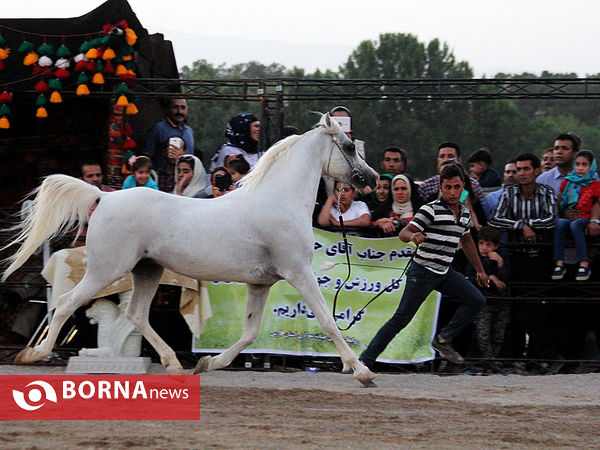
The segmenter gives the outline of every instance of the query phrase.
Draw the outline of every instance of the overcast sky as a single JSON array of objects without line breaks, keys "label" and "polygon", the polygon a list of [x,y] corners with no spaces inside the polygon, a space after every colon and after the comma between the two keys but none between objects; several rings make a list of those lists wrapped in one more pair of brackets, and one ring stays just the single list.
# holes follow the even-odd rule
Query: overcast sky
[{"label": "overcast sky", "polygon": [[[476,1],[466,0],[370,0],[256,0],[252,1],[226,0],[215,1],[193,0],[128,0],[145,28],[151,33],[162,33],[173,42],[178,66],[189,65],[195,60],[204,59],[216,65],[222,63],[231,64],[256,60],[266,64],[277,62],[289,68],[296,66],[311,72],[317,68],[336,70],[362,40],[377,40],[380,32],[413,33],[423,43],[436,37],[448,43],[457,59],[468,61],[477,76],[492,76],[499,72],[512,73],[531,72],[539,75],[544,69],[553,72],[576,72],[580,77],[600,73],[600,0],[545,1],[533,0]],[[87,13],[104,2],[97,0],[20,0],[2,0],[0,15],[6,18],[37,17],[75,17]]]}]

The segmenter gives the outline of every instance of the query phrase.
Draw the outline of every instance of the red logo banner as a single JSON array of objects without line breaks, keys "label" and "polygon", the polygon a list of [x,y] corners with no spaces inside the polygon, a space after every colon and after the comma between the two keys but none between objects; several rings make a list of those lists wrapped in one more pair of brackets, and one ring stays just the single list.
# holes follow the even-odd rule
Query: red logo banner
[{"label": "red logo banner", "polygon": [[55,375],[51,376],[31,375],[0,375],[0,420],[200,420],[200,377],[189,375],[182,376],[154,375],[127,376],[121,375]]}]

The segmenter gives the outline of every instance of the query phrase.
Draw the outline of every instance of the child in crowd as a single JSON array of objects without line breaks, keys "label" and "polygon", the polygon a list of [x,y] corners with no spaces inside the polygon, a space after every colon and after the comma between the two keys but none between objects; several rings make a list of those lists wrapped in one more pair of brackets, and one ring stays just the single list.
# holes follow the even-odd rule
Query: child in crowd
[{"label": "child in crowd", "polygon": [[[552,276],[552,280],[560,280],[564,277],[566,270],[564,266],[564,250],[567,231],[570,230],[575,243],[577,258],[579,266],[576,276],[576,281],[585,281],[589,279],[591,274],[587,250],[587,245],[585,237],[585,230],[590,220],[590,214],[594,201],[600,198],[600,182],[593,179],[597,169],[596,161],[592,152],[588,150],[581,150],[576,154],[572,170],[565,178],[560,186],[558,200],[559,216],[556,220],[554,239],[554,259],[556,263]],[[565,211],[574,210],[578,212],[577,218],[571,220],[565,217]]]},{"label": "child in crowd", "polygon": [[[484,295],[497,296],[506,296],[507,283],[509,276],[509,272],[504,260],[497,251],[500,243],[501,233],[498,229],[488,226],[483,226],[478,234],[478,251],[482,265],[490,280],[489,287],[478,287]],[[510,318],[510,305],[505,303],[486,304],[477,317],[474,322],[476,330],[476,338],[478,346],[483,358],[496,358],[504,341],[504,337]],[[473,280],[476,272],[470,264],[467,269],[467,277]]]},{"label": "child in crowd", "polygon": [[235,184],[243,178],[250,170],[250,165],[241,154],[239,155],[234,155],[228,158],[225,166],[229,172],[231,176],[233,183]]},{"label": "child in crowd", "polygon": [[127,189],[135,187],[146,187],[159,190],[157,183],[151,178],[152,162],[148,157],[142,156],[133,156],[129,159],[129,163],[132,169],[132,175],[128,176],[123,184],[122,189]]},{"label": "child in crowd", "polygon": [[491,154],[487,149],[483,148],[470,155],[468,162],[470,173],[470,177],[477,180],[482,188],[491,187],[497,187],[501,186],[502,180],[496,170],[491,167],[492,163],[492,158]]},{"label": "child in crowd", "polygon": [[340,213],[337,207],[339,195],[341,215],[346,226],[369,226],[371,221],[371,217],[368,206],[363,202],[354,200],[357,193],[356,189],[350,185],[344,184],[343,190],[341,181],[336,181],[332,196],[328,197],[318,217],[318,224],[323,227],[334,226],[340,226],[339,217]]},{"label": "child in crowd", "polygon": [[212,198],[217,198],[235,189],[231,175],[226,167],[221,166],[215,168],[212,170],[210,179],[212,187]]}]

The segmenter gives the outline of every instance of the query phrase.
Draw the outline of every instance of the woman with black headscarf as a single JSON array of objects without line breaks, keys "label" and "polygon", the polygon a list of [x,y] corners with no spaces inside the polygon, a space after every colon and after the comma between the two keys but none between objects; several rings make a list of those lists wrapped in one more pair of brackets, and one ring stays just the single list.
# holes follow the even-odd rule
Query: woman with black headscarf
[{"label": "woman with black headscarf", "polygon": [[211,160],[210,171],[216,167],[225,166],[226,160],[228,156],[241,154],[249,164],[251,168],[255,165],[258,160],[264,153],[258,149],[258,144],[260,133],[260,123],[257,117],[251,113],[245,113],[237,115],[230,119],[227,126],[225,135],[229,141],[219,148]]}]

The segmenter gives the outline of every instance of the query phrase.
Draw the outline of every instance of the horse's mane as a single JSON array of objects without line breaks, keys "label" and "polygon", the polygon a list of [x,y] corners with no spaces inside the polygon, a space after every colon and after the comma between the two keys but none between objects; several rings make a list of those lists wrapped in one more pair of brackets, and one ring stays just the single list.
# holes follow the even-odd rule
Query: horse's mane
[{"label": "horse's mane", "polygon": [[294,144],[298,140],[303,136],[301,135],[291,135],[278,142],[268,149],[268,150],[259,160],[254,167],[243,179],[241,183],[245,190],[250,191],[256,188],[262,180],[265,174],[271,167],[276,160],[280,157],[283,152]]}]

